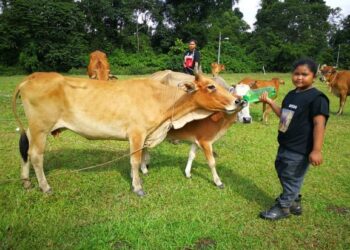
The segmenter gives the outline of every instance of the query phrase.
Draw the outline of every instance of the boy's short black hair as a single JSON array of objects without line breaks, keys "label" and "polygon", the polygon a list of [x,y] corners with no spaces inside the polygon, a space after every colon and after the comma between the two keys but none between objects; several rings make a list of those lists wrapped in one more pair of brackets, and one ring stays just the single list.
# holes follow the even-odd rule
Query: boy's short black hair
[{"label": "boy's short black hair", "polygon": [[316,76],[318,69],[318,67],[316,63],[313,59],[309,58],[302,58],[297,60],[293,63],[292,70],[293,72],[297,67],[301,65],[305,65],[313,72],[314,76]]}]

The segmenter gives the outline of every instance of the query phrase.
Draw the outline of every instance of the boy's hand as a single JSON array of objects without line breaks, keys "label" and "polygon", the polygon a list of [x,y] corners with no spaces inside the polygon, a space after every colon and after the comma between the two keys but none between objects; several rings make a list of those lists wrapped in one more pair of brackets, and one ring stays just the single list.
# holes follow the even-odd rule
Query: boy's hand
[{"label": "boy's hand", "polygon": [[315,151],[315,150],[311,152],[309,156],[309,162],[314,166],[318,166],[322,164],[323,160],[322,153],[319,151]]},{"label": "boy's hand", "polygon": [[268,104],[271,104],[272,101],[273,100],[268,97],[268,92],[264,91],[266,92],[263,92],[259,98],[260,101]]}]

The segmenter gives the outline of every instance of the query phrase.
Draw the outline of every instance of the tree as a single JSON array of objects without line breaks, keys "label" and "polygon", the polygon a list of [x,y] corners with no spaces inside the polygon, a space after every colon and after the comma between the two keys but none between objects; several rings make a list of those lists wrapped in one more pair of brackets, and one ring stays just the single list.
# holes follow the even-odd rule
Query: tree
[{"label": "tree", "polygon": [[334,36],[331,40],[334,50],[337,54],[339,48],[340,48],[339,61],[339,67],[342,68],[346,69],[350,69],[350,15],[349,15],[341,21],[341,28],[337,30]]},{"label": "tree", "polygon": [[[273,0],[263,0],[257,14],[256,28],[252,35],[249,45],[249,51],[258,56],[258,60],[269,70],[282,71],[288,71],[292,62],[298,58],[305,56],[312,57],[321,61],[324,56],[324,51],[328,51],[328,44],[327,35],[330,29],[330,26],[327,20],[331,12],[331,8],[327,6],[323,0],[287,0],[283,1]],[[259,44],[263,51],[257,52],[258,49],[256,41],[259,41]]]},{"label": "tree", "polygon": [[54,70],[57,71],[68,71],[71,67],[83,65],[86,51],[86,44],[83,31],[84,19],[82,14],[78,9],[74,1],[60,1],[48,0],[44,1],[36,0],[14,0],[7,2],[0,19],[0,37],[2,38],[0,42],[0,63],[7,65],[19,64],[29,72],[41,70],[42,71]]}]

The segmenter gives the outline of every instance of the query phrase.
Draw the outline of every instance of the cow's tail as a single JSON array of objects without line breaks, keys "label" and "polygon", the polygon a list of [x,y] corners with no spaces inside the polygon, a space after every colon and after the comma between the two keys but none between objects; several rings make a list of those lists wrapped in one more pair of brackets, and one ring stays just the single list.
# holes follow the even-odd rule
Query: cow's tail
[{"label": "cow's tail", "polygon": [[19,126],[20,130],[20,132],[19,149],[21,156],[24,162],[27,162],[28,158],[29,142],[28,138],[25,131],[23,124],[20,119],[17,112],[17,104],[16,102],[18,97],[20,93],[20,86],[23,84],[21,84],[17,86],[13,96],[12,103],[12,108],[14,116]]}]

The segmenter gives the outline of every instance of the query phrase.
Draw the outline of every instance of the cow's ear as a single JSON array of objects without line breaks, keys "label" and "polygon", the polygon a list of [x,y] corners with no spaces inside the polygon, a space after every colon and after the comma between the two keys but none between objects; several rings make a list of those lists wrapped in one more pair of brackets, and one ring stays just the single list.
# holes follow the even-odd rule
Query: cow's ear
[{"label": "cow's ear", "polygon": [[179,87],[179,88],[188,93],[191,93],[197,90],[198,89],[196,84],[192,82],[183,82],[178,85]]},{"label": "cow's ear", "polygon": [[225,65],[223,63],[222,68],[222,70],[225,70]]}]

